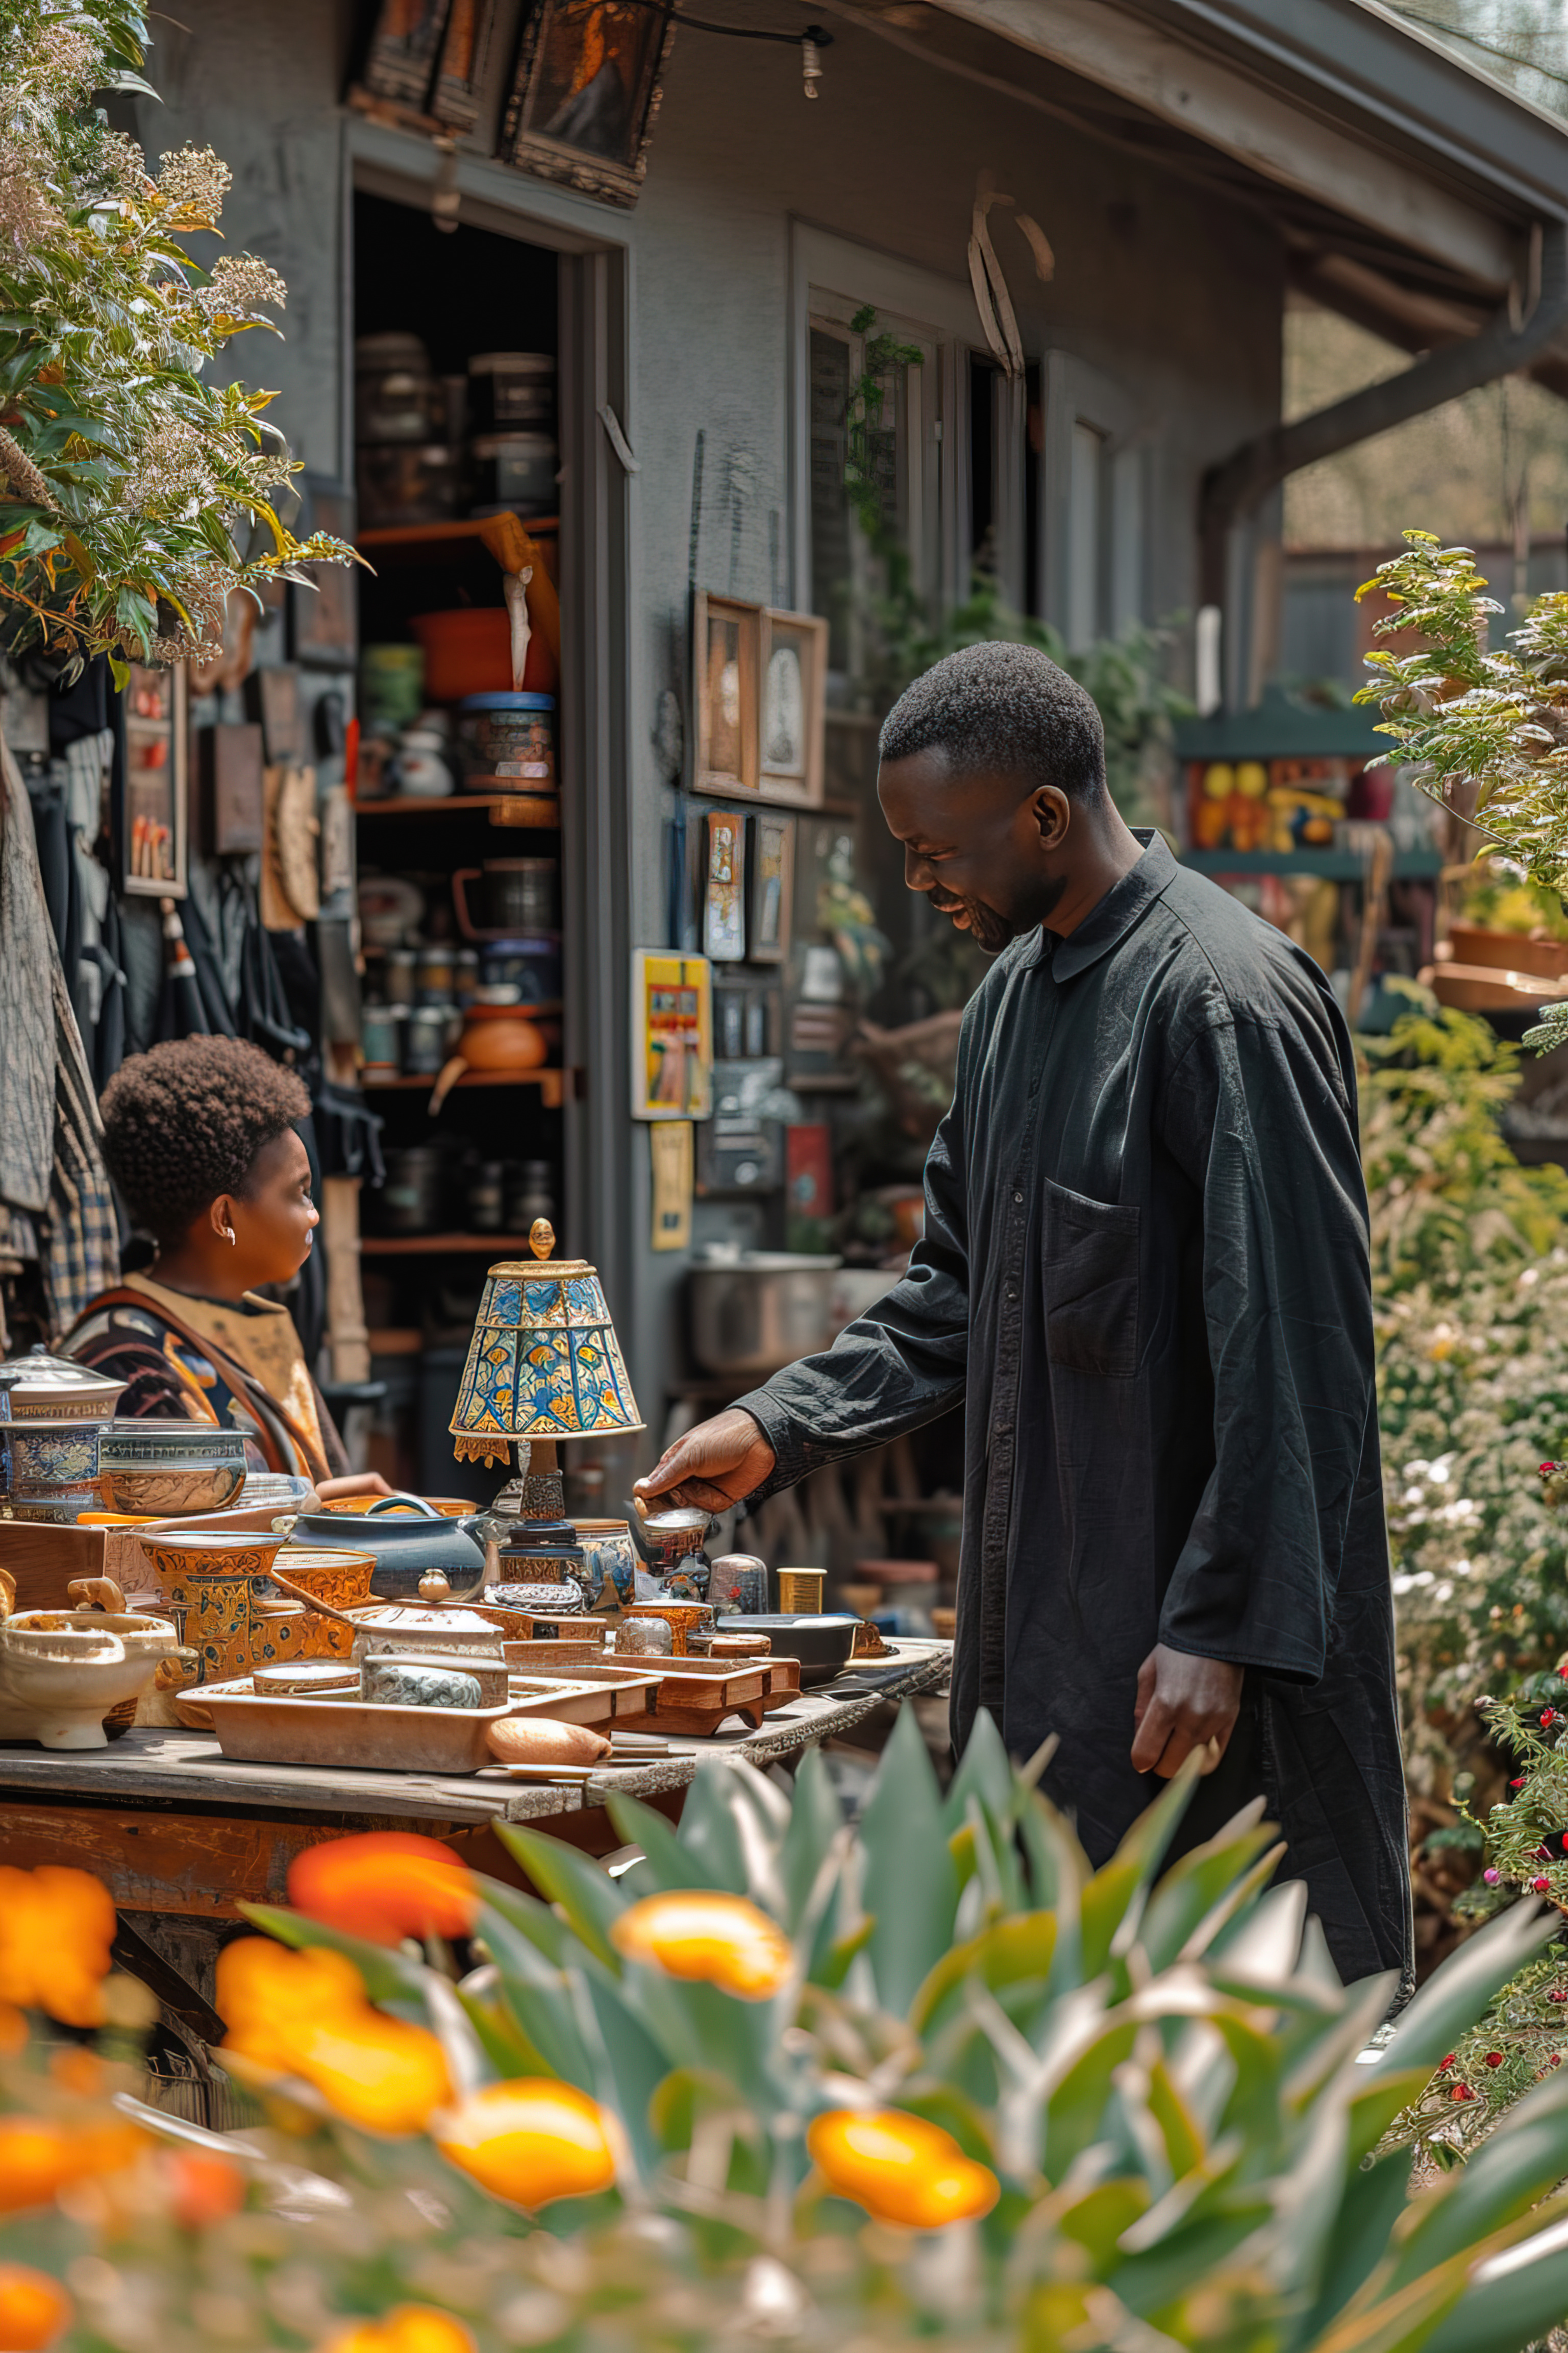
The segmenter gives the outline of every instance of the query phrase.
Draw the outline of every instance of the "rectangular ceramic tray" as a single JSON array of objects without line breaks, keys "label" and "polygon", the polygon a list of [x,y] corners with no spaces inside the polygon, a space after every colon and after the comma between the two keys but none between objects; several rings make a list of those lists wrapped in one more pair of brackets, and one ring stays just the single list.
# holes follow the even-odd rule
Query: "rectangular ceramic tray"
[{"label": "rectangular ceramic tray", "polygon": [[512,1712],[508,1706],[459,1710],[334,1702],[327,1698],[268,1697],[212,1684],[202,1688],[202,1704],[226,1758],[247,1762],[369,1770],[468,1775],[492,1760],[485,1736],[488,1726]]},{"label": "rectangular ceramic tray", "polygon": [[468,1773],[493,1761],[484,1736],[489,1724],[510,1715],[534,1716],[598,1727],[647,1721],[657,1679],[637,1674],[611,1683],[512,1678],[507,1704],[470,1710],[402,1707],[321,1695],[256,1696],[249,1678],[204,1685],[176,1695],[176,1713],[185,1728],[216,1734],[224,1755],[236,1760],[374,1770]]}]

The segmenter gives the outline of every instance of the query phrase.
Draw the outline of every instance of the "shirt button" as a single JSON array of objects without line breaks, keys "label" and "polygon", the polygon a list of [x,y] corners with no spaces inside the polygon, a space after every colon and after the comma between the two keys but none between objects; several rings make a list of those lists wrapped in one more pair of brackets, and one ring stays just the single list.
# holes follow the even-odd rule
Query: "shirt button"
[{"label": "shirt button", "polygon": [[1009,1302],[1016,1300],[1016,1291],[1013,1288],[1009,1287],[1006,1292],[1005,1296]]},{"label": "shirt button", "polygon": [[1013,1198],[1016,1204],[1022,1204],[1025,1197],[1022,1191],[1015,1191]]}]

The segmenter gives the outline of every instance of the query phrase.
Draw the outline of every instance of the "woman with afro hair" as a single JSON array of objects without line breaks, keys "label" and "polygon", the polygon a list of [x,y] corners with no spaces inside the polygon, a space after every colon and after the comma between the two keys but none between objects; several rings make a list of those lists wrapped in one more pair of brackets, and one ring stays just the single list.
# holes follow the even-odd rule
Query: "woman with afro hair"
[{"label": "woman with afro hair", "polygon": [[252,1468],[308,1478],[325,1498],[386,1489],[376,1474],[353,1475],[287,1308],[258,1294],[263,1286],[290,1282],[310,1251],[319,1214],[310,1198],[310,1158],[295,1124],[310,1113],[310,1099],[300,1080],[249,1043],[201,1034],[162,1045],[126,1060],[101,1096],[106,1160],[133,1224],[155,1247],[150,1272],[132,1274],[92,1302],[61,1344],[63,1353],[127,1384],[118,1412],[130,1418],[184,1419],[243,1430]]}]

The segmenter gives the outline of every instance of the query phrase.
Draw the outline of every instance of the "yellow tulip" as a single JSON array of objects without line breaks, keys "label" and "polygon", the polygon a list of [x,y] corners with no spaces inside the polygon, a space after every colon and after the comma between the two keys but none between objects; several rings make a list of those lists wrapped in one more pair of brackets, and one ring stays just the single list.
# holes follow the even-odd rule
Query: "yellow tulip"
[{"label": "yellow tulip", "polygon": [[120,2170],[135,2161],[148,2143],[139,2127],[117,2117],[79,2125],[54,2118],[15,2114],[0,2116],[0,2213],[51,2203],[61,2189],[79,2180]]},{"label": "yellow tulip", "polygon": [[435,2120],[431,2134],[444,2156],[495,2197],[531,2211],[557,2200],[595,2194],[613,2185],[622,2152],[619,2122],[580,2089],[552,2078],[523,2078],[483,2087]]},{"label": "yellow tulip", "polygon": [[104,1884],[90,1873],[65,1866],[43,1865],[32,1871],[0,1865],[0,2003],[41,2010],[67,2025],[92,2028],[103,2021],[102,1979],[108,1974],[116,1926],[115,1906]]},{"label": "yellow tulip", "polygon": [[73,2316],[72,2300],[53,2278],[26,2265],[0,2263],[0,2347],[7,2353],[41,2353],[64,2329]]},{"label": "yellow tulip", "polygon": [[429,2306],[404,2305],[393,2308],[379,2321],[365,2320],[349,2326],[326,2341],[320,2353],[475,2353],[474,2338],[468,2329],[449,2314]]},{"label": "yellow tulip", "polygon": [[222,2048],[264,2071],[307,2081],[344,2120],[374,2132],[396,2136],[419,2131],[452,2092],[440,2042],[426,2028],[387,2016],[369,2004],[359,1971],[346,1956],[324,1947],[293,1953],[264,1938],[247,1938],[226,1947],[217,1964],[217,2007],[230,2031]]},{"label": "yellow tulip", "polygon": [[991,2169],[968,2158],[950,2134],[921,2117],[896,2109],[868,2111],[836,2110],[817,2116],[807,2130],[807,2147],[814,2161],[833,2191],[863,2206],[877,2220],[926,2232],[989,2213],[1000,2195],[1000,2184]]},{"label": "yellow tulip", "polygon": [[683,1891],[647,1896],[630,1906],[611,1924],[611,1941],[626,1958],[655,1966],[674,1978],[711,1983],[735,1997],[749,2000],[767,2000],[778,1993],[789,1979],[794,1957],[788,1937],[766,1914],[745,1898],[703,1891]]}]

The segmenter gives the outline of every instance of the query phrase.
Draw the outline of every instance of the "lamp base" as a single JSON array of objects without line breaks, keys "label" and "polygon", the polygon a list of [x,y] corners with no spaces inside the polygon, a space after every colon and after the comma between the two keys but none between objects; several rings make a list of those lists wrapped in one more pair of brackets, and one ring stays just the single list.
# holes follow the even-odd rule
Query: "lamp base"
[{"label": "lamp base", "polygon": [[561,1521],[565,1515],[563,1475],[559,1464],[557,1441],[550,1438],[532,1441],[530,1473],[521,1482],[523,1493],[522,1514],[529,1519]]}]

